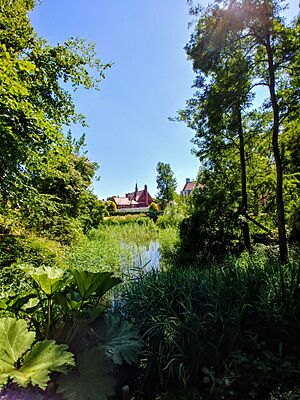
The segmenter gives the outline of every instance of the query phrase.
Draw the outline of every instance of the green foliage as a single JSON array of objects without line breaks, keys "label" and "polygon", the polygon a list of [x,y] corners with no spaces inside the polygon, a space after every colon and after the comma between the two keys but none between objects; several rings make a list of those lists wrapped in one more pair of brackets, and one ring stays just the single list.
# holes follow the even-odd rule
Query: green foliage
[{"label": "green foliage", "polygon": [[53,341],[45,341],[33,343],[35,339],[35,333],[28,331],[26,321],[9,318],[1,318],[0,323],[0,386],[7,385],[9,379],[21,386],[25,387],[31,384],[39,387],[45,389],[49,379],[50,372],[59,372],[66,373],[67,367],[74,365],[73,355],[67,351],[67,346],[63,345],[58,345]]},{"label": "green foliage", "polygon": [[111,373],[112,367],[112,363],[105,355],[104,351],[97,347],[95,347],[85,351],[82,355],[80,355],[76,363],[76,369],[73,369],[66,377],[61,377],[58,381],[59,386],[57,392],[62,395],[63,399],[68,400],[107,400],[108,397],[114,395],[114,386],[115,382]]},{"label": "green foliage", "polygon": [[117,211],[117,207],[115,202],[113,201],[108,201],[106,207],[108,212],[112,212],[113,213]]},{"label": "green foliage", "polygon": [[239,207],[235,196],[236,192],[231,192],[221,183],[225,181],[224,177],[218,186],[215,186],[216,176],[211,176],[206,182],[206,189],[194,191],[190,198],[190,206],[186,218],[182,220],[179,227],[180,233],[180,246],[178,249],[178,263],[184,265],[192,265],[200,257],[221,257],[231,252],[240,250],[240,236]]},{"label": "green foliage", "polygon": [[65,271],[57,267],[49,267],[45,266],[37,268],[26,266],[22,268],[25,273],[32,278],[39,288],[46,296],[50,296],[61,289],[65,285],[65,281],[63,278],[65,274]]},{"label": "green foliage", "polygon": [[[0,31],[1,44],[0,51],[0,108],[1,112],[0,125],[0,134],[3,142],[0,153],[0,228],[6,234],[16,230],[24,232],[33,231],[68,244],[93,227],[97,227],[106,212],[102,203],[89,191],[93,177],[98,166],[79,152],[84,145],[84,136],[77,141],[71,140],[71,136],[66,137],[63,133],[63,126],[78,122],[85,126],[84,117],[76,111],[71,92],[66,90],[66,83],[75,90],[80,86],[97,89],[99,83],[104,77],[104,72],[110,65],[105,65],[96,57],[95,46],[81,39],[71,39],[52,47],[44,40],[37,36],[27,15],[34,7],[34,1],[17,0],[12,2],[4,0],[1,4]],[[8,211],[13,218],[7,218]]]},{"label": "green foliage", "polygon": [[[157,240],[159,233],[154,223],[148,218],[143,219],[144,223],[139,223],[141,217],[137,218],[128,218],[126,217],[125,222],[120,224],[114,223],[120,219],[112,216],[113,222],[101,224],[98,229],[92,230],[88,233],[88,238],[83,241],[80,245],[74,246],[71,250],[69,260],[70,265],[83,269],[96,272],[105,271],[109,271],[119,273],[126,273],[130,269],[136,265],[136,255],[142,247],[151,242]],[[120,217],[121,222],[124,217]]]},{"label": "green foliage", "polygon": [[17,317],[20,315],[30,316],[31,320],[35,327],[40,337],[56,336],[63,325],[69,324],[67,335],[63,338],[66,343],[70,344],[76,335],[78,328],[77,323],[80,319],[82,325],[87,325],[104,312],[103,307],[100,307],[99,303],[107,292],[118,284],[122,282],[120,278],[113,277],[113,272],[98,272],[98,273],[74,269],[66,270],[55,267],[50,268],[46,266],[37,268],[26,265],[21,268],[34,282],[33,286],[28,283],[28,288],[26,293],[7,297],[0,302],[0,309],[12,313]]},{"label": "green foliage", "polygon": [[172,170],[169,163],[158,162],[156,170],[157,170],[157,175],[156,179],[158,191],[158,198],[161,202],[163,207],[169,202],[173,200],[175,191],[177,186],[177,183]]},{"label": "green foliage", "polygon": [[54,241],[44,238],[40,238],[33,235],[27,237],[11,236],[5,236],[0,243],[0,298],[12,297],[18,294],[27,292],[30,286],[29,285],[28,278],[21,269],[16,265],[27,262],[37,267],[40,265],[49,266],[59,266],[63,267],[66,266],[66,248],[58,243]]},{"label": "green foliage", "polygon": [[124,225],[131,224],[135,225],[137,223],[140,225],[148,225],[151,229],[153,225],[151,220],[145,215],[147,214],[136,213],[132,214],[128,213],[124,214],[118,212],[118,214],[116,215],[107,217],[103,222],[104,225]]},{"label": "green foliage", "polygon": [[99,298],[103,297],[106,292],[123,281],[119,278],[113,277],[113,272],[92,272],[81,270],[72,269],[71,272],[75,280],[76,286],[83,302],[90,297],[94,292]]},{"label": "green foliage", "polygon": [[166,266],[172,266],[177,261],[178,253],[178,249],[180,246],[180,241],[179,232],[178,228],[173,227],[165,228],[160,230],[159,237],[159,244],[160,264],[162,268]]},{"label": "green foliage", "polygon": [[166,206],[162,215],[160,215],[157,221],[157,225],[161,228],[175,227],[179,227],[180,224],[187,215],[187,211],[188,207],[187,203],[181,198],[178,198],[177,200],[170,203]]},{"label": "green foliage", "polygon": [[122,365],[124,361],[128,364],[136,364],[139,360],[140,355],[144,345],[140,338],[139,330],[127,321],[114,317],[109,319],[108,320],[108,328],[105,340],[106,343],[104,347],[105,347],[106,356],[111,359],[115,364]]},{"label": "green foliage", "polygon": [[[179,112],[179,118],[195,131],[194,151],[201,163],[201,182],[208,198],[205,213],[200,213],[202,202],[196,208],[195,213],[184,228],[188,236],[186,242],[199,234],[200,252],[207,247],[216,254],[219,247],[207,246],[202,242],[209,233],[205,227],[212,225],[213,231],[208,241],[223,243],[225,249],[239,241],[239,245],[251,249],[250,232],[256,240],[262,229],[269,239],[274,237],[274,225],[277,229],[281,260],[286,261],[287,257],[285,212],[289,222],[291,206],[297,203],[299,182],[297,157],[293,143],[297,143],[297,128],[299,117],[298,71],[299,67],[299,18],[288,26],[282,16],[282,7],[279,1],[253,1],[243,0],[230,3],[215,1],[205,8],[191,7],[191,13],[194,17],[194,30],[186,47],[186,51],[193,64],[196,75],[195,83],[196,93],[187,103],[186,109]],[[270,95],[259,110],[248,112],[256,92],[254,88],[260,85],[267,86]],[[294,125],[295,135],[288,128],[289,124]],[[197,233],[197,226],[203,219],[203,224]],[[289,141],[288,136],[294,136],[295,141]]]},{"label": "green foliage", "polygon": [[97,319],[93,324],[90,331],[90,335],[97,340],[91,347],[86,348],[79,354],[75,369],[71,370],[67,377],[61,377],[58,381],[58,391],[64,399],[79,399],[102,400],[114,394],[114,387],[116,383],[112,373],[114,364],[119,366],[123,364],[135,364],[139,361],[140,355],[143,345],[137,328],[125,321],[115,317],[110,316],[105,318]]},{"label": "green foliage", "polygon": [[288,383],[299,380],[299,361],[298,336],[300,332],[299,322],[295,316],[299,312],[300,302],[298,287],[299,281],[299,254],[295,253],[291,254],[291,261],[283,268],[277,260],[278,254],[267,248],[258,248],[252,256],[244,252],[239,258],[230,257],[218,263],[207,262],[202,268],[185,270],[172,268],[165,272],[152,271],[137,278],[135,282],[129,283],[125,286],[119,306],[119,313],[139,328],[146,347],[142,355],[141,378],[143,388],[147,394],[182,387],[197,387],[204,397],[212,395],[218,398],[264,398],[283,380]]},{"label": "green foliage", "polygon": [[153,202],[152,202],[149,207],[149,209],[148,207],[149,211],[153,211],[158,212],[159,210],[159,208],[157,204]]}]

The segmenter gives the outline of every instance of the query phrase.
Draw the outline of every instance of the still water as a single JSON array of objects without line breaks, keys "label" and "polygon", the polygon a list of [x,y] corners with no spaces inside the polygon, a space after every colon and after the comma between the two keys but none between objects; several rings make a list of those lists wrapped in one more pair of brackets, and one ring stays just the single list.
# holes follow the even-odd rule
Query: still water
[{"label": "still water", "polygon": [[122,243],[123,250],[121,253],[121,269],[131,275],[135,275],[136,273],[145,272],[154,269],[159,269],[160,261],[159,245],[158,241],[154,241],[144,245],[136,245],[133,243]]}]

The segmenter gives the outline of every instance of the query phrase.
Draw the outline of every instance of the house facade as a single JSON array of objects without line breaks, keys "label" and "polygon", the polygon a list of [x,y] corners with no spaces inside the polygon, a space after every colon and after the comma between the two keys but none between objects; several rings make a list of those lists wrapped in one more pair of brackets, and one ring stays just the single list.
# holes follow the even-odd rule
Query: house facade
[{"label": "house facade", "polygon": [[137,184],[134,192],[128,193],[123,197],[114,197],[113,200],[115,203],[117,207],[117,209],[124,209],[143,208],[147,208],[152,203],[153,199],[149,192],[148,193],[147,185],[144,185],[144,189],[142,190],[138,190]]},{"label": "house facade", "polygon": [[195,188],[199,188],[203,186],[201,185],[195,181],[192,181],[188,178],[186,178],[186,182],[181,192],[181,195],[185,197],[189,195]]}]

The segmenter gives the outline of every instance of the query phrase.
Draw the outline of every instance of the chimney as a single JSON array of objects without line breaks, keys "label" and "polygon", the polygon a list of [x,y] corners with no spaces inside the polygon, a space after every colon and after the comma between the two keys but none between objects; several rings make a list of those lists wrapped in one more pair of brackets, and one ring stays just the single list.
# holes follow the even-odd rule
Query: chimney
[{"label": "chimney", "polygon": [[186,178],[186,184],[189,183],[190,183],[190,178]]},{"label": "chimney", "polygon": [[148,203],[149,200],[148,199],[148,193],[147,186],[145,183],[144,187],[145,199],[145,203],[148,205],[146,206],[150,205]]}]

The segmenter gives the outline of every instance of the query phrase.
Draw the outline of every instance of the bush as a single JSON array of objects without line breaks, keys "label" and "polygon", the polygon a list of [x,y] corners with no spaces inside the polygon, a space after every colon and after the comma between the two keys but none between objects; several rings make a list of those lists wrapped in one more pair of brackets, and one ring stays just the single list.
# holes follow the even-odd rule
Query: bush
[{"label": "bush", "polygon": [[27,237],[5,236],[0,243],[0,287],[3,291],[0,290],[0,298],[26,291],[28,287],[27,280],[23,272],[18,268],[16,264],[26,262],[38,267],[39,265],[52,266],[66,266],[66,248],[57,242],[44,238],[39,238],[33,235]]},{"label": "bush", "polygon": [[158,212],[159,210],[159,208],[157,204],[153,202],[149,205],[149,209],[148,207],[149,211],[151,211]]},{"label": "bush", "polygon": [[169,203],[166,207],[163,214],[159,216],[158,220],[157,221],[157,225],[161,228],[175,227],[179,227],[180,224],[187,215],[187,206],[185,202],[183,200],[179,199],[179,201]]},{"label": "bush", "polygon": [[107,201],[106,206],[108,212],[112,212],[113,213],[117,211],[117,207],[115,202],[113,201]]}]

